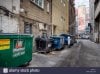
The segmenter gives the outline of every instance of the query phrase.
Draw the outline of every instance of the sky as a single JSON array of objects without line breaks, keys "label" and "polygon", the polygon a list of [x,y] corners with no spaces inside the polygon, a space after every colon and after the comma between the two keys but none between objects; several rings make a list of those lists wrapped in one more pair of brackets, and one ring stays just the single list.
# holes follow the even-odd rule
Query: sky
[{"label": "sky", "polygon": [[86,5],[86,7],[89,7],[89,0],[75,0],[75,6],[76,8],[81,5]]}]

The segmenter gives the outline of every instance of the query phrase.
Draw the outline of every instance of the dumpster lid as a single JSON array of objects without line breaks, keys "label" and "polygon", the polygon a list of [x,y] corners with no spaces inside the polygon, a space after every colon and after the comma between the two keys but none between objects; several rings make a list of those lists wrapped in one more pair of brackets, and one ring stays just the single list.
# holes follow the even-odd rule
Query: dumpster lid
[{"label": "dumpster lid", "polygon": [[0,33],[0,38],[20,38],[18,39],[23,38],[34,37],[33,34],[21,34],[9,33],[2,33],[1,35]]},{"label": "dumpster lid", "polygon": [[32,34],[24,34],[12,33],[0,33],[0,35],[34,35]]}]

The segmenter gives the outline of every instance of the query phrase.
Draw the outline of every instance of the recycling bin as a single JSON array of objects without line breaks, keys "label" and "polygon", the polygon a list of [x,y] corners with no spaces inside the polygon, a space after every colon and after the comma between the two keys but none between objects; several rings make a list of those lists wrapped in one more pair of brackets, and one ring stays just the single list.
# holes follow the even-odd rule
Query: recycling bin
[{"label": "recycling bin", "polygon": [[0,67],[17,67],[25,64],[30,62],[32,60],[32,56],[33,42],[33,35],[28,35],[22,34],[18,35],[20,34],[0,34]]},{"label": "recycling bin", "polygon": [[68,45],[68,36],[70,35],[66,34],[62,34],[59,36],[63,36],[64,38],[64,44],[67,45]]},{"label": "recycling bin", "polygon": [[50,37],[52,38],[52,48],[58,50],[62,49],[64,46],[64,37],[60,36],[54,36]]}]

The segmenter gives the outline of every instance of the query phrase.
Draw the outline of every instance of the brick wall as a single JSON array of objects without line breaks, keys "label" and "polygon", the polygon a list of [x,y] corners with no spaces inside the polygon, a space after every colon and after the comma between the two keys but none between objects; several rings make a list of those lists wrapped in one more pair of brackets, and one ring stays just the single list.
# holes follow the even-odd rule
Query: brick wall
[{"label": "brick wall", "polygon": [[[32,31],[34,35],[40,34],[39,33],[39,29],[37,24],[35,23],[43,23],[49,25],[51,25],[51,4],[51,0],[44,0],[44,9],[43,9],[39,7],[35,4],[33,3],[29,0],[21,0],[21,8],[23,8],[25,12],[23,13],[21,13],[21,15],[22,19],[20,23],[21,23],[21,29],[22,27],[21,32],[24,32],[24,28],[23,30],[24,26],[23,28],[24,23],[22,22],[29,22],[33,24],[32,27]],[[50,3],[50,11],[48,14],[47,9],[47,7],[46,9],[47,5],[47,1],[48,2]]]},{"label": "brick wall", "polygon": [[[68,31],[68,4],[67,0],[62,0],[62,3],[61,0],[53,0],[52,3],[52,23],[55,27],[56,26],[54,33],[55,32],[54,34],[58,34],[58,35],[62,33],[67,33]],[[65,5],[64,6],[64,4],[65,4]]]}]

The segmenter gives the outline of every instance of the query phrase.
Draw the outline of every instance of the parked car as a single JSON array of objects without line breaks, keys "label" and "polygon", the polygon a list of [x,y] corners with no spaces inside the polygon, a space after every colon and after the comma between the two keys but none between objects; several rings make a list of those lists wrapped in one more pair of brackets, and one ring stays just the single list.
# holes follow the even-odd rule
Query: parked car
[{"label": "parked car", "polygon": [[83,34],[82,39],[89,39],[89,35],[84,35]]}]

